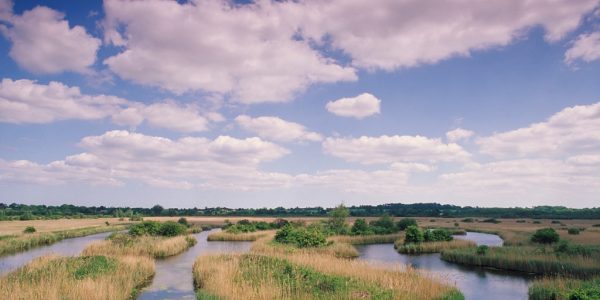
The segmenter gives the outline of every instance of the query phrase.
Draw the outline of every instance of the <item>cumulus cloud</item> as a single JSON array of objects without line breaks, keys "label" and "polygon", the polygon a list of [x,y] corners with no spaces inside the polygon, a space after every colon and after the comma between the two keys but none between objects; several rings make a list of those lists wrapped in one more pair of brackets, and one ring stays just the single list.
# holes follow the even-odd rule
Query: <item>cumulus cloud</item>
[{"label": "cumulus cloud", "polygon": [[264,1],[258,4],[234,5],[226,1],[210,0],[181,3],[174,1],[130,1],[110,0],[104,2],[106,18],[104,22],[106,41],[123,47],[123,51],[105,60],[105,64],[120,77],[147,85],[157,86],[178,93],[201,90],[212,93],[230,94],[233,100],[246,103],[287,101],[311,84],[356,80],[354,68],[341,66],[330,58],[326,58],[310,47],[308,41],[296,38],[298,28],[278,12],[279,5]]},{"label": "cumulus cloud", "polygon": [[555,114],[544,122],[531,124],[530,126],[496,134],[476,140],[481,152],[496,157],[555,157],[567,155],[587,154],[600,152],[600,102],[594,104],[569,107]]},{"label": "cumulus cloud", "polygon": [[278,117],[266,116],[254,118],[246,115],[241,115],[235,118],[236,123],[245,130],[256,134],[260,137],[270,140],[286,142],[295,141],[318,141],[322,140],[322,136],[318,133],[308,131],[303,125],[293,122],[286,121]]},{"label": "cumulus cloud", "polygon": [[457,142],[461,140],[467,140],[473,136],[474,132],[473,131],[460,128],[456,128],[456,129],[449,131],[446,133],[446,137],[449,142]]},{"label": "cumulus cloud", "polygon": [[65,71],[70,71],[82,73],[90,73],[90,67],[95,61],[97,52],[101,44],[100,40],[88,34],[83,26],[75,26],[71,27],[63,14],[47,7],[38,6],[20,15],[12,15],[11,10],[12,4],[3,0],[0,5],[0,20],[6,20],[11,26],[4,27],[2,31],[12,44],[9,54],[17,63],[21,67],[31,72],[38,74],[59,73]]},{"label": "cumulus cloud", "polygon": [[288,18],[297,20],[304,36],[329,44],[347,54],[353,59],[353,65],[360,68],[389,70],[434,63],[453,56],[468,56],[474,51],[507,45],[522,35],[530,28],[538,26],[545,30],[545,39],[551,42],[557,41],[576,28],[585,14],[591,12],[598,4],[598,0],[523,1],[519,0],[489,1],[429,1],[417,0],[407,1],[385,0],[371,1],[351,0],[329,1],[310,0],[301,2],[285,3]]},{"label": "cumulus cloud", "polygon": [[64,120],[96,120],[110,117],[114,123],[131,127],[135,127],[145,121],[151,126],[169,129],[184,132],[194,132],[206,130],[209,122],[208,117],[213,121],[219,121],[219,114],[214,112],[209,114],[205,117],[195,105],[183,105],[173,101],[154,103],[149,105],[113,96],[103,95],[87,95],[82,93],[78,87],[70,87],[59,82],[51,82],[47,84],[41,84],[27,79],[15,80],[5,78],[0,83],[0,122],[20,124],[29,123],[44,124]]},{"label": "cumulus cloud", "polygon": [[389,164],[397,162],[418,162],[422,161],[426,162],[449,161],[467,161],[471,155],[456,143],[444,143],[439,139],[434,139],[421,136],[390,136],[384,135],[379,137],[373,137],[363,136],[359,138],[327,138],[323,143],[323,148],[326,153],[343,159],[352,162],[357,162],[363,164]]},{"label": "cumulus cloud", "polygon": [[176,140],[118,130],[107,132],[99,136],[84,137],[79,144],[85,152],[43,165],[27,161],[16,161],[12,162],[0,161],[0,180],[18,182],[31,182],[43,184],[58,184],[74,181],[80,181],[101,184],[119,185],[129,180],[139,181],[153,186],[183,189],[195,187],[215,188],[223,186],[233,188],[226,182],[247,183],[238,188],[254,187],[273,183],[269,180],[278,179],[277,184],[287,179],[287,175],[275,173],[263,173],[258,171],[257,167],[264,162],[275,160],[289,153],[287,149],[258,138],[237,139],[229,136],[220,136],[212,140],[200,137],[187,137]]},{"label": "cumulus cloud", "polygon": [[326,104],[326,108],[329,112],[339,116],[348,117],[352,117],[360,119],[380,113],[380,106],[381,100],[369,93],[364,93],[352,98],[343,98],[333,101],[331,101]]},{"label": "cumulus cloud", "polygon": [[580,35],[574,42],[572,46],[566,51],[564,61],[568,64],[573,64],[575,61],[580,60],[585,62],[589,62],[600,59],[600,32],[589,33]]}]

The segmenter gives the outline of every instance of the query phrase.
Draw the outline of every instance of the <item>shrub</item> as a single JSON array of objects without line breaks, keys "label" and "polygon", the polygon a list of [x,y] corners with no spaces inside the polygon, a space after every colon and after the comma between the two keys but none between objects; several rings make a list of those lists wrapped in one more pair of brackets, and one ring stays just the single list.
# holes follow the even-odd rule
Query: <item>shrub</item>
[{"label": "shrub", "polygon": [[188,220],[184,217],[182,217],[178,219],[177,223],[178,223],[187,227],[191,226],[190,225],[188,222]]},{"label": "shrub", "polygon": [[487,254],[487,253],[489,249],[490,248],[486,245],[481,245],[477,247],[476,252],[479,255],[483,255]]},{"label": "shrub", "polygon": [[494,218],[488,218],[490,219],[486,219],[481,222],[490,223],[497,224],[502,222]]},{"label": "shrub", "polygon": [[32,226],[28,226],[22,231],[25,233],[35,233],[36,231],[36,229]]},{"label": "shrub", "polygon": [[128,218],[130,219],[128,220],[133,221],[143,221],[143,219],[141,215],[134,215]]},{"label": "shrub", "polygon": [[107,221],[105,221],[106,226],[110,226],[110,223]]},{"label": "shrub", "polygon": [[406,244],[415,243],[419,243],[423,242],[424,238],[423,232],[417,226],[411,225],[406,228],[405,239],[404,243]]},{"label": "shrub", "polygon": [[459,223],[455,222],[454,225],[455,227],[459,227]]},{"label": "shrub", "polygon": [[268,230],[273,228],[273,226],[272,225],[268,223],[263,221],[258,221],[260,222],[255,222],[254,225],[257,230]]},{"label": "shrub", "polygon": [[396,226],[394,226],[394,222],[392,218],[388,215],[384,215],[377,220],[373,221],[370,223],[371,229],[375,234],[390,234],[396,232]]},{"label": "shrub", "polygon": [[558,233],[552,228],[544,228],[538,230],[532,235],[531,240],[533,242],[543,244],[550,244],[558,242],[560,238],[559,237]]},{"label": "shrub", "polygon": [[290,222],[286,220],[281,218],[279,218],[277,219],[271,223],[272,227],[276,229],[282,228],[284,226]]},{"label": "shrub", "polygon": [[580,233],[580,229],[578,228],[569,228],[568,230],[568,234],[573,235],[578,235]]},{"label": "shrub", "polygon": [[460,221],[463,221],[461,222],[468,223],[473,223],[474,221],[474,219],[472,218],[466,218]]},{"label": "shrub", "polygon": [[288,224],[283,227],[278,231],[276,232],[275,239],[276,242],[295,245],[295,246],[300,248],[313,247],[317,247],[326,245],[327,243],[325,235],[320,231],[315,228],[295,227]]},{"label": "shrub", "polygon": [[351,229],[351,233],[354,235],[368,235],[374,233],[370,230],[369,226],[364,218],[362,219],[357,219],[354,223]]},{"label": "shrub", "polygon": [[516,223],[526,223],[526,220],[517,220]]},{"label": "shrub", "polygon": [[346,234],[349,232],[348,225],[346,222],[346,219],[349,215],[349,210],[344,204],[340,204],[340,205],[332,209],[329,214],[328,225],[330,231],[336,234]]},{"label": "shrub", "polygon": [[183,225],[172,221],[168,221],[166,222],[161,224],[159,228],[159,235],[163,236],[167,236],[171,237],[183,234],[186,230],[186,227]]},{"label": "shrub", "polygon": [[541,222],[537,220],[535,220],[531,223],[536,224],[541,224]]},{"label": "shrub", "polygon": [[557,220],[553,220],[552,219],[551,224],[561,224],[561,222]]},{"label": "shrub", "polygon": [[412,226],[417,226],[417,221],[414,219],[408,218],[404,218],[397,222],[397,227],[400,231],[404,231],[407,227]]},{"label": "shrub", "polygon": [[423,235],[423,240],[426,242],[449,241],[453,240],[453,238],[449,231],[444,229],[428,229],[430,230],[425,230],[425,231]]}]

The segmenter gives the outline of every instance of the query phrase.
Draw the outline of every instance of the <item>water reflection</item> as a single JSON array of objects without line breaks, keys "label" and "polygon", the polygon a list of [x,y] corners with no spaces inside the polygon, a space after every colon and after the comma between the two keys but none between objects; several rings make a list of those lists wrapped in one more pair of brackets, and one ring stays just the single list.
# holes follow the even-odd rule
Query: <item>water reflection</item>
[{"label": "water reflection", "polygon": [[220,253],[245,252],[249,250],[251,246],[251,242],[207,242],[207,235],[219,229],[200,233],[194,235],[198,241],[196,245],[185,252],[179,255],[156,261],[156,273],[152,283],[149,287],[145,288],[143,292],[137,299],[195,299],[192,274],[192,270],[193,264],[198,255],[206,253]]},{"label": "water reflection", "polygon": [[0,258],[0,275],[3,275],[16,269],[26,264],[33,259],[39,257],[52,254],[63,256],[70,256],[77,255],[91,242],[99,240],[104,240],[111,232],[97,234],[75,238],[66,239],[51,245],[34,248],[27,251],[1,257]]},{"label": "water reflection", "polygon": [[[377,244],[373,245],[356,246],[360,253],[359,259],[363,259],[378,265],[384,264],[389,265],[397,264],[410,265],[418,269],[426,270],[457,286],[467,299],[527,299],[528,283],[531,277],[518,273],[512,273],[479,268],[445,262],[440,259],[440,254],[406,255],[397,253],[391,244]],[[479,244],[484,244],[492,246],[498,246],[502,244],[502,240],[494,235],[470,232],[465,236],[459,238],[469,238]]]}]

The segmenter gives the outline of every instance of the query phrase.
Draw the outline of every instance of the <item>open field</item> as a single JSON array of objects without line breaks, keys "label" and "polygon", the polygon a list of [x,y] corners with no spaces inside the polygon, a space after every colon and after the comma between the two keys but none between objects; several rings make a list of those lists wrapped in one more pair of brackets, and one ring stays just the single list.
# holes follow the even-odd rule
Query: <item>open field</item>
[{"label": "open field", "polygon": [[89,219],[69,219],[47,220],[8,221],[0,221],[0,236],[9,235],[20,235],[26,227],[31,226],[35,227],[36,231],[40,233],[69,230],[92,227],[105,227],[107,222],[112,225],[133,223],[125,219],[120,221],[119,218],[101,218],[93,219]]},{"label": "open field", "polygon": [[73,257],[58,257],[46,256],[35,260],[23,267],[5,276],[0,278],[0,299],[91,299],[95,300],[114,299],[130,299],[135,296],[140,287],[147,283],[154,274],[154,262],[151,258],[140,256],[107,257],[103,256]]}]

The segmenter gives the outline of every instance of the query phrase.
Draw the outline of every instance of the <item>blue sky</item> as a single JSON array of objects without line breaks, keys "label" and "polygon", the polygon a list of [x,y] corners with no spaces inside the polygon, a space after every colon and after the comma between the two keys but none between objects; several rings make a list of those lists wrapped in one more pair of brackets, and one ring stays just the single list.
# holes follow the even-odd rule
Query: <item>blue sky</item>
[{"label": "blue sky", "polygon": [[218,0],[186,1],[0,1],[0,202],[62,204],[151,206],[158,203],[168,207],[220,206],[241,207],[310,206],[316,205],[433,202],[478,206],[515,206],[560,205],[575,207],[597,206],[600,187],[600,2],[593,0],[484,3],[445,1],[320,1],[237,3]]}]

